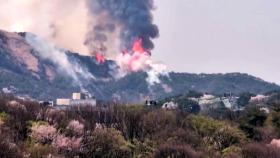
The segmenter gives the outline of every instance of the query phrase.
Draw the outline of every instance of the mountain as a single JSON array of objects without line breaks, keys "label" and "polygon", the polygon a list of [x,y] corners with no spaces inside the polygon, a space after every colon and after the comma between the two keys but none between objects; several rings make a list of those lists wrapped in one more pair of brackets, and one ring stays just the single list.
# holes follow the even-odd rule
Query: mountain
[{"label": "mountain", "polygon": [[[107,60],[104,64],[99,64],[94,57],[83,56],[73,52],[57,48],[47,47],[43,44],[35,40],[30,42],[27,37],[28,33],[15,33],[0,31],[0,88],[7,91],[12,90],[16,95],[27,96],[40,100],[54,99],[58,97],[69,97],[73,91],[87,90],[95,95],[99,100],[109,100],[116,99],[122,101],[136,102],[143,100],[147,97],[151,97],[156,99],[184,93],[190,90],[220,94],[227,92],[231,92],[237,94],[248,91],[254,93],[264,93],[273,90],[280,89],[278,85],[266,82],[264,80],[245,74],[238,73],[220,74],[197,74],[170,72],[168,76],[161,76],[160,78],[162,83],[149,86],[146,81],[147,74],[144,72],[133,73],[119,79],[115,79],[115,75],[113,67],[117,67],[113,61]],[[58,51],[58,54],[50,54],[54,51]],[[33,38],[36,39],[36,35],[32,35]]]}]

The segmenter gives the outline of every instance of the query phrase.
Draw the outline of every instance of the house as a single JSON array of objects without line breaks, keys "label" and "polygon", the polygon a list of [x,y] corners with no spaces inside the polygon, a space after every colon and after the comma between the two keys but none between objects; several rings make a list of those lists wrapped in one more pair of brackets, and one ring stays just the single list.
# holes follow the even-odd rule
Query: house
[{"label": "house", "polygon": [[178,108],[178,104],[173,102],[174,101],[169,101],[171,102],[167,102],[162,105],[162,109],[173,110],[174,110]]},{"label": "house", "polygon": [[70,105],[70,100],[72,99],[68,99],[60,98],[56,100],[56,105],[61,106],[66,106]]},{"label": "house", "polygon": [[205,94],[207,95],[205,95],[200,98],[199,97],[198,103],[200,106],[201,110],[206,110],[210,108],[213,109],[214,107],[214,109],[219,107],[221,104],[221,99],[218,97],[214,97],[216,96]]},{"label": "house", "polygon": [[201,108],[201,110],[206,110],[210,108],[213,109],[220,107],[224,105],[227,108],[233,110],[237,108],[238,108],[237,103],[238,97],[233,96],[230,94],[224,94],[224,96],[222,97],[218,97],[211,95],[205,95],[198,99],[198,102]]},{"label": "house", "polygon": [[93,98],[91,94],[87,92],[81,93],[77,92],[79,93],[74,93],[73,92],[72,97],[71,99],[65,98],[58,98],[56,101],[56,105],[59,106],[85,106],[89,105],[92,106],[96,106],[97,103],[95,98],[94,97]]},{"label": "house", "polygon": [[249,102],[252,103],[259,103],[267,101],[269,98],[268,96],[262,95],[257,95],[252,97],[251,97]]},{"label": "house", "polygon": [[6,94],[15,94],[17,90],[14,86],[10,86],[2,88],[2,92]]},{"label": "house", "polygon": [[39,104],[43,106],[49,106],[53,107],[54,106],[54,102],[52,101],[39,101]]},{"label": "house", "polygon": [[153,100],[146,100],[145,105],[148,106],[156,106],[158,104],[157,101]]}]

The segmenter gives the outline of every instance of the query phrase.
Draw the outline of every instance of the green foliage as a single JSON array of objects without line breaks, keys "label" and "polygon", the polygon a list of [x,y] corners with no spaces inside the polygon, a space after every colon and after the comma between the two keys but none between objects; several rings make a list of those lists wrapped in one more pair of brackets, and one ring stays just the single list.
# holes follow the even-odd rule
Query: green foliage
[{"label": "green foliage", "polygon": [[8,118],[9,115],[8,114],[4,112],[0,112],[0,122],[5,122]]},{"label": "green foliage", "polygon": [[246,134],[248,138],[258,139],[259,135],[258,127],[263,127],[266,120],[268,116],[265,112],[261,110],[257,107],[253,106],[246,109],[245,114],[241,119],[240,125],[239,125],[241,130],[242,129]]},{"label": "green foliage", "polygon": [[174,102],[178,105],[179,109],[185,112],[189,113],[193,113],[195,114],[199,113],[200,109],[200,107],[197,101],[192,100],[189,98],[198,98],[202,96],[203,96],[203,94],[195,91],[190,91],[185,94],[181,95],[179,95],[175,96],[166,98],[160,101],[159,104],[160,106],[167,102],[173,101]]},{"label": "green foliage", "polygon": [[85,143],[85,153],[83,154],[93,157],[114,158],[120,158],[131,157],[132,154],[130,146],[131,144],[124,139],[120,132],[112,128],[107,128],[103,129],[96,129],[91,135]]},{"label": "green foliage", "polygon": [[259,126],[259,127],[263,126],[265,121],[267,118],[267,114],[263,111],[261,110],[257,107],[253,107],[249,109],[247,115],[246,120],[248,124],[255,126]]},{"label": "green foliage", "polygon": [[155,151],[154,158],[199,158],[202,156],[193,149],[189,146],[188,145],[170,144],[164,144],[160,145],[156,152]]},{"label": "green foliage", "polygon": [[242,149],[239,147],[235,146],[231,146],[226,148],[222,151],[222,157],[225,158],[241,158],[242,156]]},{"label": "green foliage", "polygon": [[199,134],[204,137],[209,136],[214,134],[216,130],[222,128],[224,124],[220,121],[219,121],[209,118],[202,116],[192,116],[185,121],[188,121],[191,127]]},{"label": "green foliage", "polygon": [[33,127],[43,125],[49,125],[49,123],[45,121],[34,121],[30,120],[32,121],[28,121],[28,124],[30,128]]},{"label": "green foliage", "polygon": [[29,157],[30,158],[40,158],[47,157],[53,153],[55,152],[53,148],[51,146],[47,145],[35,144],[37,145],[32,146],[28,149]]},{"label": "green foliage", "polygon": [[273,125],[276,129],[279,135],[280,135],[280,112],[276,112],[272,113],[272,121]]},{"label": "green foliage", "polygon": [[144,115],[143,118],[143,128],[144,136],[148,137],[149,138],[153,137],[154,134],[167,128],[174,128],[176,125],[176,115],[171,111],[167,111],[161,109],[157,110],[151,111]]},{"label": "green foliage", "polygon": [[241,131],[240,130],[229,125],[225,124],[224,127],[221,128],[216,130],[213,136],[213,140],[216,148],[219,148],[217,149],[222,150],[231,146],[232,145],[236,145],[240,144],[245,143],[246,139],[246,135]]},{"label": "green foliage", "polygon": [[251,98],[252,97],[256,95],[248,92],[244,92],[246,93],[242,93],[239,97],[237,101],[237,103],[240,107],[244,107],[244,106],[248,105]]},{"label": "green foliage", "polygon": [[230,109],[226,108],[222,102],[221,101],[218,105],[217,103],[217,107],[213,108],[209,108],[206,110],[205,110],[201,113],[202,115],[210,117],[215,119],[222,120],[230,117],[231,111]]},{"label": "green foliage", "polygon": [[[272,106],[272,110],[274,110],[276,112],[280,112],[280,103],[278,104],[273,104]],[[280,101],[280,100],[279,99],[279,101]]]},{"label": "green foliage", "polygon": [[237,128],[224,122],[201,116],[192,116],[189,120],[190,126],[199,134],[203,137],[206,138],[205,141],[206,144],[210,144],[214,145],[214,147],[220,150],[222,150],[232,145],[242,143],[246,141],[246,137],[244,133],[243,133]]},{"label": "green foliage", "polygon": [[163,142],[167,143],[182,144],[187,144],[194,148],[199,148],[197,147],[201,146],[202,140],[199,138],[201,138],[198,134],[191,130],[187,128],[181,128],[175,127],[173,128],[168,128],[160,131],[155,135],[155,139],[154,140],[157,144],[161,144]]},{"label": "green foliage", "polygon": [[276,91],[271,92],[266,94],[271,96],[270,97],[268,101],[267,102],[269,105],[276,106],[276,107],[280,105],[280,90]]},{"label": "green foliage", "polygon": [[155,144],[153,141],[146,139],[145,138],[144,142],[139,141],[136,139],[134,139],[132,143],[133,143],[133,158],[144,158],[151,157],[151,156],[153,153],[155,149],[154,150]]},{"label": "green foliage", "polygon": [[185,95],[186,97],[191,98],[199,98],[203,96],[203,93],[191,90],[186,94]]},{"label": "green foliage", "polygon": [[200,108],[199,104],[195,101],[188,99],[180,99],[182,98],[179,99],[175,101],[178,105],[180,110],[184,111],[185,112],[191,113],[198,114],[200,110]]}]

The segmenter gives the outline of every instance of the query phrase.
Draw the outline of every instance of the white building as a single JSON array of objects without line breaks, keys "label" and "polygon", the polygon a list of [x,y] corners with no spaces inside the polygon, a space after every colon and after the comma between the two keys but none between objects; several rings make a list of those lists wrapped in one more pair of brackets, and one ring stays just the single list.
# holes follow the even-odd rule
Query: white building
[{"label": "white building", "polygon": [[2,88],[2,92],[6,94],[13,94],[18,90],[13,86],[10,86]]},{"label": "white building", "polygon": [[56,105],[59,106],[85,106],[87,105],[92,106],[96,106],[97,103],[95,98],[93,97],[88,93],[73,93],[71,99],[65,98],[60,98],[56,100]]},{"label": "white building", "polygon": [[233,96],[225,97],[218,97],[211,95],[205,95],[198,99],[198,102],[201,108],[201,110],[203,110],[211,108],[217,108],[223,105],[227,108],[230,109],[235,109],[237,106],[237,100],[238,98]]},{"label": "white building", "polygon": [[167,102],[163,104],[162,108],[165,109],[170,110],[174,110],[178,108],[178,104],[173,102],[174,101],[169,101],[171,102]]},{"label": "white building", "polygon": [[83,93],[73,93],[72,95],[72,99],[75,100],[77,100],[86,99],[86,95]]},{"label": "white building", "polygon": [[221,104],[221,99],[218,97],[216,97],[212,95],[205,95],[203,96],[198,99],[198,103],[202,111],[205,110],[206,110],[210,108],[218,108]]},{"label": "white building", "polygon": [[56,105],[62,106],[66,106],[70,105],[70,100],[72,99],[66,99],[60,98],[56,100]]},{"label": "white building", "polygon": [[253,97],[251,97],[249,102],[252,103],[258,103],[266,101],[270,98],[269,97],[264,95],[257,95]]}]

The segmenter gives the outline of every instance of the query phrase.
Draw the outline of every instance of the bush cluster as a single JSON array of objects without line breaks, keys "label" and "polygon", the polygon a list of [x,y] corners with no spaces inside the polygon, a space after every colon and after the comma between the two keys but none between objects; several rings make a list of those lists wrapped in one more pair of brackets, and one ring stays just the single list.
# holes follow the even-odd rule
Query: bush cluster
[{"label": "bush cluster", "polygon": [[25,101],[19,100],[15,98],[1,95],[0,98],[0,158],[22,158],[26,157],[37,158],[49,157],[74,158],[151,158],[246,158],[264,158],[271,157],[275,158],[280,157],[279,122],[280,111],[278,110],[277,105],[271,106],[271,113],[266,113],[255,107],[248,108],[234,117],[226,117],[220,120],[198,114],[194,115],[180,110],[166,110],[159,108],[154,108],[138,105],[120,105],[90,107],[74,107],[66,109],[58,109],[50,107],[44,107],[35,102]]}]

